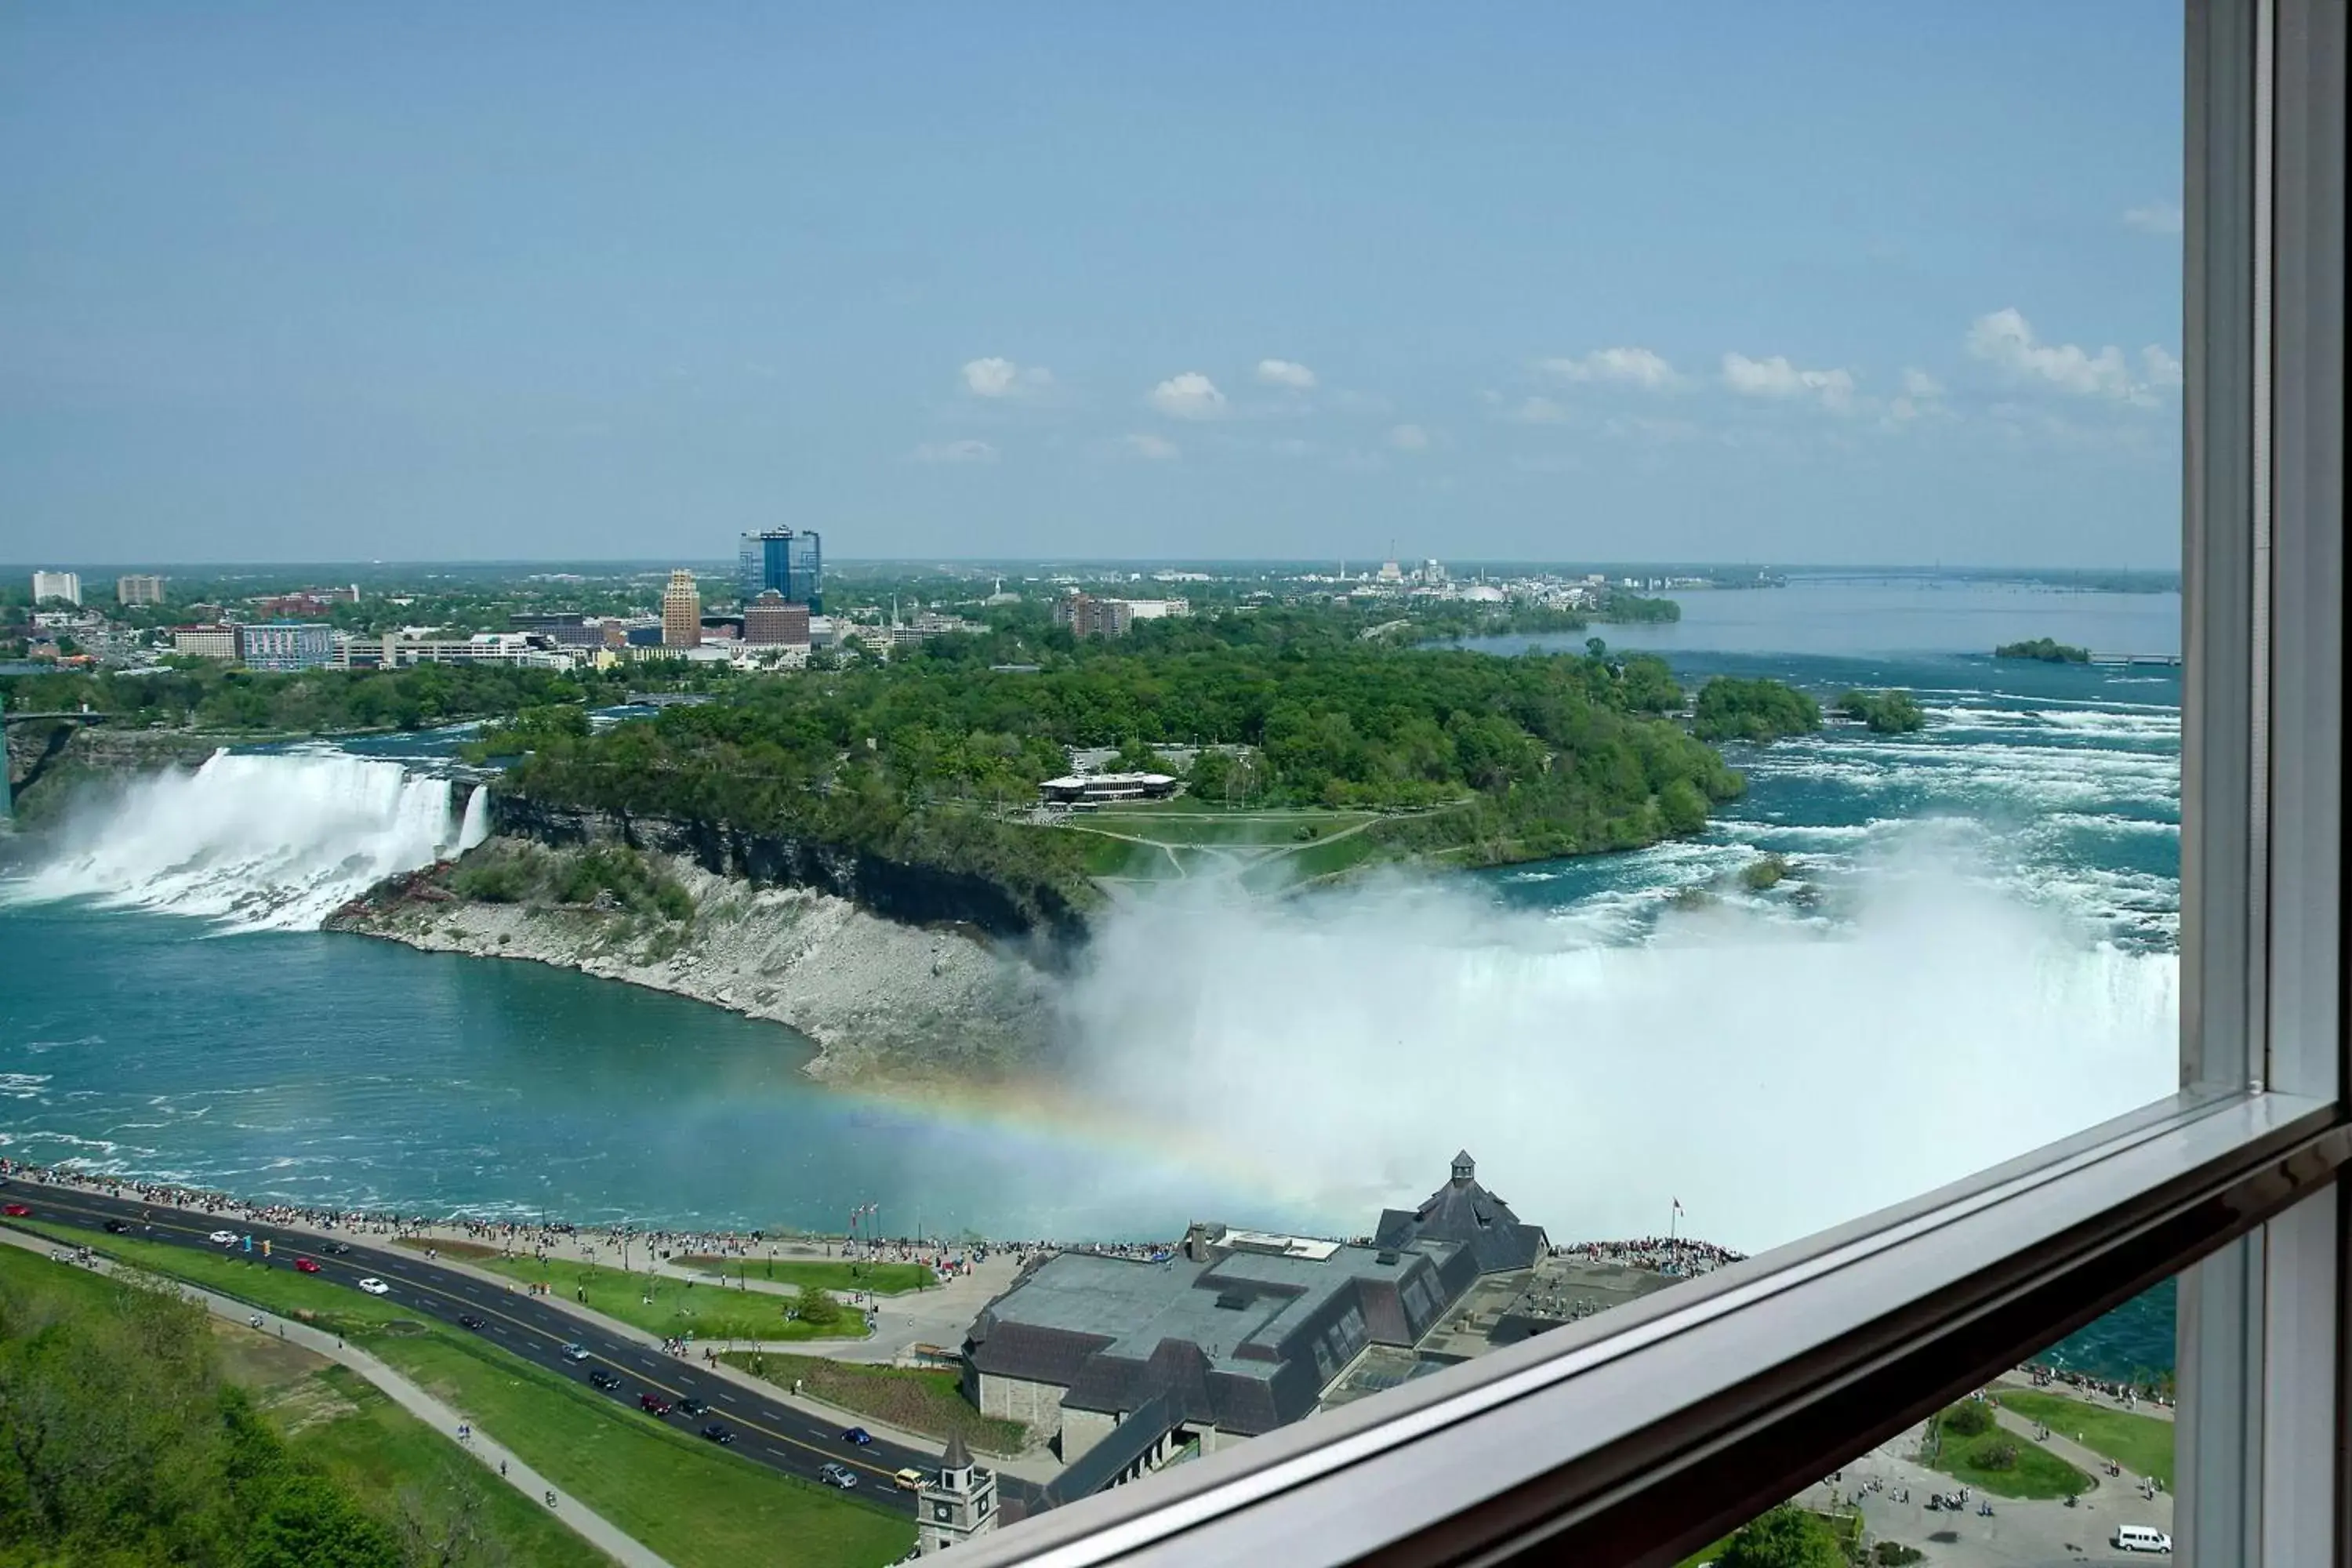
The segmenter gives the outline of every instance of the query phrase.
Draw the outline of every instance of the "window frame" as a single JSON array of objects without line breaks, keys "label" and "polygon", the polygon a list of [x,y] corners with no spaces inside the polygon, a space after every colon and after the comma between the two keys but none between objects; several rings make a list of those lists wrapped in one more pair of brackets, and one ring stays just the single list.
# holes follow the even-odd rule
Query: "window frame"
[{"label": "window frame", "polygon": [[2185,47],[2181,1085],[2174,1097],[1936,1192],[1640,1301],[971,1542],[974,1563],[1490,1563],[1523,1556],[1667,1564],[2157,1281],[2180,1275],[2178,1545],[2193,1562],[2352,1566],[2352,1356],[2341,1174],[2352,1157],[2345,1047],[2342,563],[2346,13],[2339,0],[2187,0]]}]

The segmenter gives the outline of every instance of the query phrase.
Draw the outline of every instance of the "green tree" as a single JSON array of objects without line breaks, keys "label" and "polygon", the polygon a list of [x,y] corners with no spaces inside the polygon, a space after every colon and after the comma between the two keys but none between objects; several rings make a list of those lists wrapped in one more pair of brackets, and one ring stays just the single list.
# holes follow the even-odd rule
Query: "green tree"
[{"label": "green tree", "polygon": [[1716,1562],[1717,1568],[1843,1568],[1845,1558],[1831,1528],[1815,1515],[1792,1504],[1782,1504],[1736,1531]]},{"label": "green tree", "polygon": [[395,1537],[323,1477],[298,1476],[288,1479],[252,1525],[242,1561],[243,1568],[403,1568],[403,1555]]},{"label": "green tree", "polygon": [[1822,719],[1815,700],[1774,679],[1717,677],[1707,681],[1695,704],[1692,732],[1704,742],[1743,741],[1759,742],[1819,731]]}]

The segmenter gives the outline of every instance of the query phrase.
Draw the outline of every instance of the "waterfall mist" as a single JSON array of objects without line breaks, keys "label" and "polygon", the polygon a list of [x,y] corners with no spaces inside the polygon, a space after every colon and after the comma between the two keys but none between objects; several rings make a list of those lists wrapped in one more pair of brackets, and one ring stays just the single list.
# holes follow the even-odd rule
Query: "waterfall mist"
[{"label": "waterfall mist", "polygon": [[1558,1239],[1664,1234],[1675,1197],[1685,1206],[1685,1234],[1756,1251],[1912,1195],[2169,1093],[2177,1084],[2178,957],[2105,946],[1950,868],[1927,865],[1870,879],[1851,921],[1795,922],[1731,908],[1671,918],[1645,945],[1596,946],[1555,918],[1500,909],[1473,887],[1398,879],[1281,903],[1157,893],[1108,919],[1066,1001],[1076,1089],[1225,1156],[1255,1163],[1336,1227],[1367,1229],[1381,1204],[1411,1204],[1439,1184],[1457,1146],[1478,1156],[1481,1177]]}]

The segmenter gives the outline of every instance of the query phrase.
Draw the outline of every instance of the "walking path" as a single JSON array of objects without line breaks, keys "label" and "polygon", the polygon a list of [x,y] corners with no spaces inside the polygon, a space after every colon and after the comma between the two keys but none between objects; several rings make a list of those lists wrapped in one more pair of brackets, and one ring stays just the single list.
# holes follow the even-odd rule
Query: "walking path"
[{"label": "walking path", "polygon": [[[346,1345],[335,1334],[285,1319],[175,1280],[173,1287],[183,1299],[205,1306],[213,1315],[247,1327],[256,1315],[281,1339],[357,1372],[410,1414],[450,1438],[523,1495],[551,1509],[559,1521],[625,1568],[670,1568],[668,1563],[548,1480],[461,1414],[365,1352]],[[60,1243],[1,1227],[0,1241],[43,1256],[71,1255]],[[85,1266],[110,1276],[117,1270],[112,1260],[98,1257]],[[455,1436],[462,1424],[470,1431],[470,1441]]]}]

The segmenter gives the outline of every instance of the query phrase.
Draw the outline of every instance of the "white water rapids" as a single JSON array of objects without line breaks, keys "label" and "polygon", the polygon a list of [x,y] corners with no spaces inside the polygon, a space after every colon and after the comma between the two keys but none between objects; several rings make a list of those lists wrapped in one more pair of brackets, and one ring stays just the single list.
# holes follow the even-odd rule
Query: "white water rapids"
[{"label": "white water rapids", "polygon": [[8,889],[12,900],[33,902],[76,899],[210,919],[234,930],[313,930],[336,909],[386,876],[418,868],[478,845],[488,833],[486,790],[473,791],[461,816],[454,809],[452,780],[413,772],[401,763],[324,751],[292,754],[216,753],[194,773],[173,772],[133,783],[109,805],[71,827],[64,849]]}]

